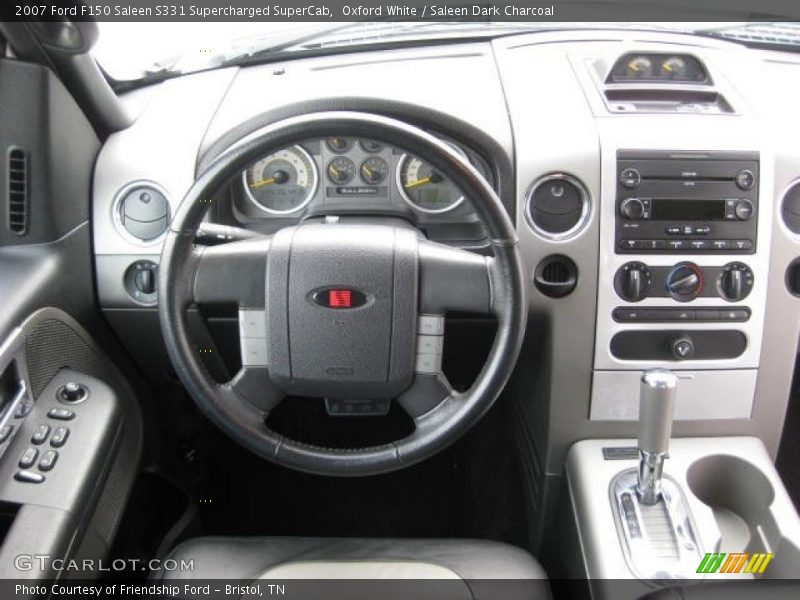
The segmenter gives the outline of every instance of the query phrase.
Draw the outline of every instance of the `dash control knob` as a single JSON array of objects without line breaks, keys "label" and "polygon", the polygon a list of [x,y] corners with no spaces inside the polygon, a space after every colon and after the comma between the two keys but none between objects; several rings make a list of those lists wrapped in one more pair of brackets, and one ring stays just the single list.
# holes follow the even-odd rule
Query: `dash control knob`
[{"label": "dash control knob", "polygon": [[616,274],[614,283],[617,294],[623,299],[629,302],[637,302],[646,298],[652,283],[652,274],[649,268],[643,263],[634,261],[625,264],[619,268]]},{"label": "dash control knob", "polygon": [[719,276],[717,283],[718,292],[723,299],[732,302],[740,301],[748,296],[752,289],[754,281],[754,275],[751,269],[745,264],[741,262],[732,262],[724,266]]},{"label": "dash control knob", "polygon": [[666,281],[666,287],[671,297],[676,300],[682,302],[687,302],[696,298],[702,290],[704,283],[704,278],[702,270],[695,263],[686,262],[676,264],[668,275]]},{"label": "dash control knob", "polygon": [[693,340],[687,335],[681,335],[672,340],[670,347],[673,357],[678,360],[686,360],[692,358],[695,352],[695,346]]},{"label": "dash control knob", "polygon": [[643,218],[645,210],[643,202],[637,198],[627,198],[620,204],[620,213],[625,219],[632,220],[638,220]]}]

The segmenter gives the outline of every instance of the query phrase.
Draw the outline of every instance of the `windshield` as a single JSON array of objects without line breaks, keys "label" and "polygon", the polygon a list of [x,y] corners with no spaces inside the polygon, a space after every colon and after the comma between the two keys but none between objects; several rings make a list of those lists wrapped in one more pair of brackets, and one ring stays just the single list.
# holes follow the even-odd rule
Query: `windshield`
[{"label": "windshield", "polygon": [[529,31],[586,28],[615,28],[676,31],[728,39],[755,46],[778,46],[786,50],[800,50],[800,23],[561,23],[445,22],[384,22],[332,23],[328,21],[295,23],[277,22],[200,22],[144,23],[100,22],[100,40],[93,50],[96,59],[111,79],[120,82],[157,79],[235,64],[266,61],[301,52],[341,52],[358,46],[449,39],[465,39],[489,37]]}]

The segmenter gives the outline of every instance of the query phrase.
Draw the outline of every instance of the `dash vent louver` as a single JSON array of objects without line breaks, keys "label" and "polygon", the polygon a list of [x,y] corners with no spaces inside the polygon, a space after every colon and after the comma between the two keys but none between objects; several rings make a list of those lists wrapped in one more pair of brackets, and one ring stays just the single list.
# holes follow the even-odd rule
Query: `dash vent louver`
[{"label": "dash vent louver", "polygon": [[27,153],[19,148],[10,148],[7,157],[7,192],[8,214],[8,229],[18,235],[24,235],[28,227],[29,173],[29,159]]}]

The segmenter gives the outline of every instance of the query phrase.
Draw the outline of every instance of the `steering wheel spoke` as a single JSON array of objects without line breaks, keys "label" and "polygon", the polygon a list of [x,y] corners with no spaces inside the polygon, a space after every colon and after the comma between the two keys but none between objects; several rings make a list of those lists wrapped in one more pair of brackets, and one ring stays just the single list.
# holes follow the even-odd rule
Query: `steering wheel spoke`
[{"label": "steering wheel spoke", "polygon": [[420,241],[419,246],[420,274],[420,313],[443,314],[447,312],[460,312],[480,314],[488,314],[494,311],[491,282],[494,259],[464,250],[427,241]]},{"label": "steering wheel spoke", "polygon": [[228,382],[222,385],[229,391],[234,393],[237,397],[245,400],[266,414],[272,411],[283,399],[285,395],[270,379],[268,366],[243,366],[237,374]]},{"label": "steering wheel spoke", "polygon": [[265,306],[265,283],[266,263],[270,242],[270,238],[253,238],[199,249],[192,290],[195,303],[201,304],[230,304],[248,308]]}]

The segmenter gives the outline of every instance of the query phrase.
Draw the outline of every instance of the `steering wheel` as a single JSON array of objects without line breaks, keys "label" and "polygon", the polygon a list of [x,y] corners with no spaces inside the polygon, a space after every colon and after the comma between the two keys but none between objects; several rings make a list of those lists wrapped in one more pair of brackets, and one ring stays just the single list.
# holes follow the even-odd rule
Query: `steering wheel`
[{"label": "steering wheel", "polygon": [[[194,183],[176,213],[164,243],[159,272],[159,316],[164,340],[176,373],[203,413],[236,441],[266,459],[297,470],[319,474],[353,476],[388,472],[419,462],[451,444],[479,420],[500,394],[516,363],[526,324],[525,288],[515,229],[495,192],[471,164],[442,141],[416,127],[378,115],[353,112],[321,112],[282,120],[251,134],[222,154]],[[378,219],[351,223],[328,219],[286,227],[273,236],[202,247],[194,241],[213,194],[257,160],[282,148],[306,141],[338,136],[361,137],[391,144],[430,163],[441,174],[451,179],[471,201],[488,234],[493,256],[489,257],[428,241],[416,228]],[[349,399],[397,401],[413,420],[414,430],[404,439],[378,446],[342,449],[325,448],[289,439],[266,426],[266,417],[286,395]],[[241,369],[231,381],[220,384],[210,376],[189,336],[187,308],[207,304],[238,305],[243,352]],[[496,315],[497,329],[488,358],[473,385],[465,392],[454,391],[441,370],[445,315],[449,311]]]}]

